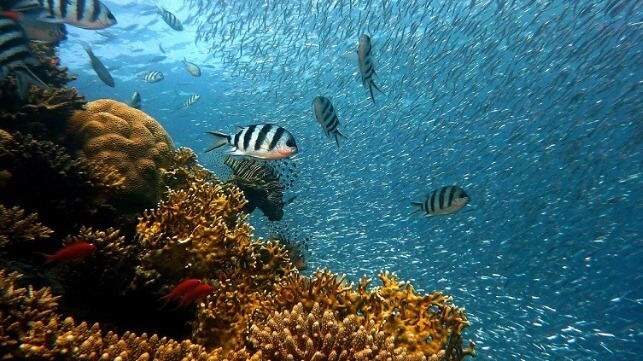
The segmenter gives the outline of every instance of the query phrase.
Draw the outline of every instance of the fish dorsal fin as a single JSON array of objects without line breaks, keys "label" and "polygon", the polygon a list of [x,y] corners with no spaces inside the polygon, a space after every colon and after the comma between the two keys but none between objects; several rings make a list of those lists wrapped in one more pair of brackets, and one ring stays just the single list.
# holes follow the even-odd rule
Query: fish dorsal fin
[{"label": "fish dorsal fin", "polygon": [[242,131],[245,127],[243,126],[239,126],[238,124],[235,128],[237,132],[238,132]]}]

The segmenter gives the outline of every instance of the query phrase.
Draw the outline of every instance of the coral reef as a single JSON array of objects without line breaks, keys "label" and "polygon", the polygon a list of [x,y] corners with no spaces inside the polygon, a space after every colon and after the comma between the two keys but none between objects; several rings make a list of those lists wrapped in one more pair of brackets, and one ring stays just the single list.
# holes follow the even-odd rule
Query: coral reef
[{"label": "coral reef", "polygon": [[0,138],[0,172],[5,174],[0,195],[0,203],[10,206],[18,205],[29,212],[37,212],[43,222],[53,228],[61,236],[74,233],[84,224],[91,224],[97,226],[117,226],[119,217],[115,209],[105,199],[113,192],[118,191],[120,180],[116,177],[103,175],[99,178],[93,176],[89,165],[81,159],[74,159],[65,148],[48,141],[35,139],[30,135],[15,133],[8,137]]},{"label": "coral reef", "polygon": [[0,113],[0,129],[12,132],[28,133],[37,138],[55,141],[61,141],[64,136],[67,125],[67,119],[77,110],[82,108],[86,102],[77,92],[74,88],[64,88],[63,86],[76,78],[67,74],[67,68],[59,66],[57,59],[57,52],[52,45],[30,42],[32,52],[38,60],[39,64],[30,68],[41,80],[50,86],[49,89],[41,89],[37,87],[32,87],[26,100],[20,98],[16,90],[15,80],[12,75],[0,81],[0,95],[2,111]]},{"label": "coral reef", "polygon": [[154,206],[160,198],[162,191],[160,184],[160,169],[169,165],[172,160],[173,142],[167,133],[158,122],[143,112],[120,102],[108,99],[103,99],[89,103],[84,110],[80,110],[74,113],[69,122],[69,131],[70,147],[76,150],[91,163],[114,170],[124,177],[123,188],[111,201],[120,203],[122,207],[140,210]]},{"label": "coral reef", "polygon": [[249,337],[249,342],[258,348],[257,355],[266,360],[295,360],[310,361],[337,360],[373,360],[418,361],[422,360],[435,361],[444,360],[444,351],[429,357],[421,355],[409,356],[404,348],[395,346],[395,337],[378,330],[373,320],[365,324],[360,324],[356,315],[349,315],[341,319],[331,310],[324,310],[319,303],[315,303],[310,311],[306,312],[302,304],[298,303],[293,309],[280,312],[275,311],[263,326],[252,325]]},{"label": "coral reef", "polygon": [[25,241],[32,241],[37,238],[49,238],[53,232],[51,229],[43,225],[37,221],[37,214],[30,214],[26,216],[24,210],[17,206],[11,208],[7,208],[0,203],[0,255],[3,255],[3,249],[10,241],[15,244],[19,244],[23,246]]}]

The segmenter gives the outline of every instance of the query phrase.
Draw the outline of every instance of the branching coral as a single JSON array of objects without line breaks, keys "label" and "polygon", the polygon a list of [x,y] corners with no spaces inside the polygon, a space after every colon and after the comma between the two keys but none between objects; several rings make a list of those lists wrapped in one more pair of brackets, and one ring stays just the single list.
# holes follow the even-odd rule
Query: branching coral
[{"label": "branching coral", "polygon": [[263,326],[253,325],[250,330],[249,341],[259,351],[254,355],[261,355],[262,359],[273,360],[300,360],[305,361],[342,360],[376,360],[404,361],[427,360],[441,360],[443,352],[428,358],[422,355],[409,356],[404,348],[395,346],[395,337],[378,330],[373,320],[365,324],[360,324],[356,315],[349,315],[342,318],[336,312],[322,307],[319,303],[315,303],[310,311],[306,312],[302,304],[298,303],[292,309],[273,313]]},{"label": "branching coral", "polygon": [[6,244],[8,244],[10,240],[14,243],[20,243],[33,240],[37,238],[48,238],[54,231],[37,221],[37,214],[30,214],[25,216],[24,210],[17,206],[7,208],[0,203],[0,254],[2,254],[2,250]]},{"label": "branching coral", "polygon": [[110,99],[103,99],[89,103],[84,110],[79,110],[71,117],[69,131],[70,147],[79,151],[81,155],[91,163],[111,167],[124,177],[123,189],[111,200],[140,211],[154,206],[159,199],[162,192],[160,181],[160,169],[168,166],[172,162],[173,146],[171,138],[158,122],[143,112],[127,105]]},{"label": "branching coral", "polygon": [[18,273],[9,273],[0,269],[0,352],[5,360],[23,360],[28,359],[41,360],[182,360],[217,361],[221,360],[238,361],[250,359],[248,353],[242,350],[231,354],[225,359],[221,356],[221,350],[208,351],[203,347],[186,340],[180,342],[152,335],[143,334],[139,336],[127,331],[121,336],[111,332],[103,332],[100,325],[96,323],[91,326],[84,322],[77,325],[71,317],[66,318],[56,313],[58,297],[52,295],[47,288],[37,290],[30,287],[20,287],[21,277]]}]

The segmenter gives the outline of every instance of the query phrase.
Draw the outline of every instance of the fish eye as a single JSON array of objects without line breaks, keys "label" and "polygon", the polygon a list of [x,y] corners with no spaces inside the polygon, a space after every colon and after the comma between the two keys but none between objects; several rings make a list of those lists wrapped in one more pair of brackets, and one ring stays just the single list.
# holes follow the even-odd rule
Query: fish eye
[{"label": "fish eye", "polygon": [[292,148],[296,147],[296,145],[294,139],[291,138],[286,141],[286,145],[289,147],[294,147]]},{"label": "fish eye", "polygon": [[111,20],[115,20],[115,17],[114,16],[111,12],[107,14],[107,18]]}]

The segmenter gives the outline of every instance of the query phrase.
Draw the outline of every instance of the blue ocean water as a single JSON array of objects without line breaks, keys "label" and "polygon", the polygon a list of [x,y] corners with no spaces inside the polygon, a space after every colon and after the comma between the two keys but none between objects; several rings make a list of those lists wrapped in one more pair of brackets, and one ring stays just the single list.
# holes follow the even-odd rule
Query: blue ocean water
[{"label": "blue ocean water", "polygon": [[[146,2],[105,0],[119,24],[99,32],[70,28],[70,38],[60,46],[61,62],[79,77],[72,84],[90,100],[106,97],[128,102],[134,90],[142,94],[142,109],[162,123],[177,145],[193,148],[205,165],[216,172],[225,172],[221,154],[204,154],[210,140],[204,131],[233,132],[237,125],[271,122],[284,126],[296,136],[300,151],[296,158],[300,175],[290,193],[298,198],[286,207],[283,221],[311,238],[308,271],[325,267],[354,281],[387,270],[412,283],[420,292],[443,291],[465,308],[472,325],[465,330],[464,340],[473,340],[480,360],[634,360],[643,352],[643,53],[643,0],[581,1],[517,0],[457,1],[269,1],[170,1]],[[471,196],[471,203],[457,214],[431,217],[414,213],[410,202],[423,200],[433,189],[457,183]],[[311,107],[314,96],[330,97],[337,111],[345,139],[338,148],[314,119]],[[360,34],[371,35],[377,86],[374,104],[362,85],[357,64],[357,40]],[[78,41],[87,41],[117,81],[114,89],[100,83]],[[174,32],[156,13],[153,4],[165,7],[183,21],[184,31]],[[250,216],[258,236],[264,236],[269,223],[258,210]],[[151,70],[163,71],[165,80],[147,84],[138,77]],[[191,77],[182,63],[183,58],[200,65],[203,76]],[[179,110],[181,103],[196,92],[202,97],[196,104]]]}]

